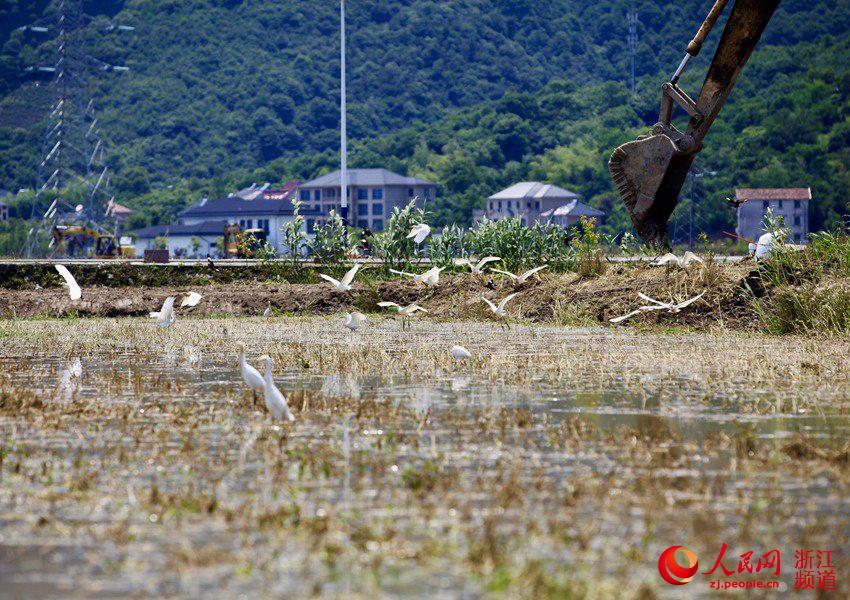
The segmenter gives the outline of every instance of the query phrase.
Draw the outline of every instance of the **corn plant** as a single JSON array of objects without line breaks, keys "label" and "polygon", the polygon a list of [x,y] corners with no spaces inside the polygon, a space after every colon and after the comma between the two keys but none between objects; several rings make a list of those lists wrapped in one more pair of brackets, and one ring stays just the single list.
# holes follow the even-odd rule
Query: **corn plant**
[{"label": "corn plant", "polygon": [[335,211],[331,210],[324,224],[315,226],[314,237],[309,247],[316,260],[320,263],[333,266],[345,261],[356,253],[356,241],[354,233],[347,228],[342,219]]},{"label": "corn plant", "polygon": [[456,225],[451,225],[443,229],[441,235],[430,237],[428,241],[428,252],[432,263],[436,266],[444,268],[452,268],[454,259],[459,258],[467,258],[467,253],[464,245],[465,231]]},{"label": "corn plant", "polygon": [[414,198],[407,206],[402,209],[395,207],[385,226],[384,230],[375,234],[372,239],[375,255],[381,259],[384,267],[399,270],[408,269],[420,256],[419,249],[414,240],[407,237],[411,229],[415,226],[425,222],[425,211],[415,206],[418,198]]},{"label": "corn plant", "polygon": [[307,236],[303,229],[304,219],[300,214],[300,209],[302,205],[301,201],[297,199],[292,199],[293,212],[293,216],[291,220],[284,224],[281,228],[283,251],[284,256],[290,260],[293,266],[302,255],[307,243]]}]

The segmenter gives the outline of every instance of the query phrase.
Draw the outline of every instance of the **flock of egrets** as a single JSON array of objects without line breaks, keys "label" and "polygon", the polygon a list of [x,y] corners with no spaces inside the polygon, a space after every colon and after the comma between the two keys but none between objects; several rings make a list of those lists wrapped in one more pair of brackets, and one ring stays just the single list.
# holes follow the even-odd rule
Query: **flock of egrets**
[{"label": "flock of egrets", "polygon": [[[276,385],[273,378],[273,364],[269,355],[259,358],[265,370],[263,375],[247,362],[244,344],[239,343],[239,370],[244,382],[252,392],[255,399],[262,393],[266,408],[274,419],[296,420],[287,404],[286,398]],[[611,323],[619,323],[633,316],[647,312],[665,310],[671,313],[677,313],[703,296],[705,292],[682,302],[661,302],[641,293],[638,297],[651,303],[625,315],[611,319]],[[435,266],[420,274],[390,269],[395,274],[410,278],[419,285],[432,288],[438,286],[443,268]],[[165,300],[160,310],[149,314],[159,327],[168,329],[176,320],[175,304],[178,296],[169,296]],[[404,306],[394,302],[380,301],[376,306],[394,311],[402,317],[402,329],[409,325],[408,320],[418,312],[427,313],[427,309],[414,303]],[[326,274],[318,275],[330,284],[333,290],[340,292],[349,292],[360,267],[357,263],[339,280]],[[519,292],[513,292],[496,303],[482,295],[481,299],[503,326],[507,327],[507,305]],[[656,261],[655,265],[675,265],[681,268],[704,261],[691,252],[686,252],[681,258],[668,253]],[[519,286],[533,278],[540,279],[539,275],[548,265],[541,265],[519,274],[492,268],[492,272],[506,276]],[[473,275],[483,275],[487,265],[502,260],[496,256],[486,256],[475,262],[469,259],[455,259],[455,265],[468,267]],[[68,269],[62,265],[56,265],[56,269],[67,285],[71,299],[75,301],[82,297],[82,290]],[[364,327],[368,319],[362,312],[350,312],[345,314],[344,325],[353,333]],[[204,296],[196,292],[190,291],[180,295],[180,308],[190,308],[196,306]],[[424,223],[412,228],[407,237],[419,244],[430,234],[430,228]],[[453,345],[449,351],[457,361],[472,359],[472,353],[461,345]],[[273,313],[270,304],[262,315],[267,318]]]}]

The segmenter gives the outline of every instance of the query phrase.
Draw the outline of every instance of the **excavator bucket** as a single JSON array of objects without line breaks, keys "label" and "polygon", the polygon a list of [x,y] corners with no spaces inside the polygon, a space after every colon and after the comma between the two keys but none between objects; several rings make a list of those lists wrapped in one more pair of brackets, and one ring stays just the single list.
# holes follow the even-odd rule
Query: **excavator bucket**
[{"label": "excavator bucket", "polygon": [[[620,146],[614,152],[609,161],[609,168],[614,182],[622,199],[626,206],[633,224],[641,237],[651,243],[662,244],[666,243],[666,219],[660,223],[654,217],[658,212],[665,213],[668,207],[657,206],[656,197],[675,153],[675,148],[671,139],[662,133],[637,139]],[[674,206],[669,206],[670,213]]]}]

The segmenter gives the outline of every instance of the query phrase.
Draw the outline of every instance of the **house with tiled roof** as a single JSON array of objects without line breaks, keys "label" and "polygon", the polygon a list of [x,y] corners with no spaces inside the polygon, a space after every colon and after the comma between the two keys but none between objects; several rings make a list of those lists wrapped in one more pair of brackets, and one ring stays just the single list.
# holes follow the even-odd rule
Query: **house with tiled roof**
[{"label": "house with tiled roof", "polygon": [[[230,194],[226,197],[212,200],[204,199],[179,213],[177,222],[171,224],[145,228],[131,232],[136,238],[136,247],[141,250],[154,248],[156,238],[166,238],[169,250],[173,256],[202,257],[208,253],[217,257],[219,242],[223,237],[225,225],[239,224],[243,229],[262,229],[265,233],[269,244],[277,251],[282,251],[282,226],[293,219],[294,213],[293,200],[299,184],[295,181],[274,189],[268,184],[251,186]],[[299,213],[305,218],[304,230],[314,222],[319,212],[304,205]],[[200,240],[202,248],[198,249]]]},{"label": "house with tiled roof", "polygon": [[599,219],[605,214],[583,203],[580,195],[555,185],[538,182],[519,182],[487,198],[483,216],[491,220],[507,218],[520,218],[524,224],[531,225],[536,222],[545,223],[550,222],[568,226],[579,220],[582,215]]},{"label": "house with tiled roof", "polygon": [[770,209],[775,217],[780,217],[790,233],[790,241],[800,244],[806,243],[809,232],[809,213],[812,197],[811,188],[741,188],[736,190],[737,216],[738,223],[735,231],[739,236],[755,241],[764,231],[764,221]]}]

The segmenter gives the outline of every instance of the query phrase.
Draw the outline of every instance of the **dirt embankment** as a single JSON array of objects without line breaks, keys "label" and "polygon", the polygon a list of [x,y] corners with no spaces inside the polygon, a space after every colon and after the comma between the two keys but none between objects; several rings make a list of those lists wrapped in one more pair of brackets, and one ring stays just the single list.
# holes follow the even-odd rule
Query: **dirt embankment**
[{"label": "dirt embankment", "polygon": [[88,285],[86,276],[78,278],[83,290],[83,300],[72,302],[64,288],[56,287],[58,276],[42,282],[55,286],[48,288],[31,280],[23,285],[0,287],[0,316],[7,318],[24,318],[78,316],[141,316],[158,309],[165,297],[193,289],[205,296],[197,307],[183,310],[184,314],[258,316],[270,305],[279,314],[331,314],[345,310],[378,311],[377,301],[392,301],[403,305],[414,302],[427,308],[432,319],[479,319],[492,317],[481,297],[496,301],[514,292],[519,294],[508,304],[508,313],[515,319],[568,325],[602,323],[647,304],[636,295],[640,292],[663,301],[681,301],[705,292],[702,298],[681,312],[654,311],[637,316],[632,323],[680,324],[701,327],[721,323],[730,328],[740,329],[755,325],[756,315],[744,292],[743,280],[753,265],[708,263],[685,269],[634,264],[610,264],[603,275],[581,278],[574,274],[543,273],[541,279],[518,286],[500,276],[486,275],[479,278],[466,273],[444,275],[438,288],[426,288],[407,280],[378,281],[372,277],[368,268],[361,271],[351,293],[336,292],[319,280],[314,271],[308,273],[317,283],[289,283],[285,281],[244,281],[256,277],[257,273],[243,272],[242,282],[208,282],[188,274],[154,285],[130,284],[112,277],[107,280],[110,285]]}]

